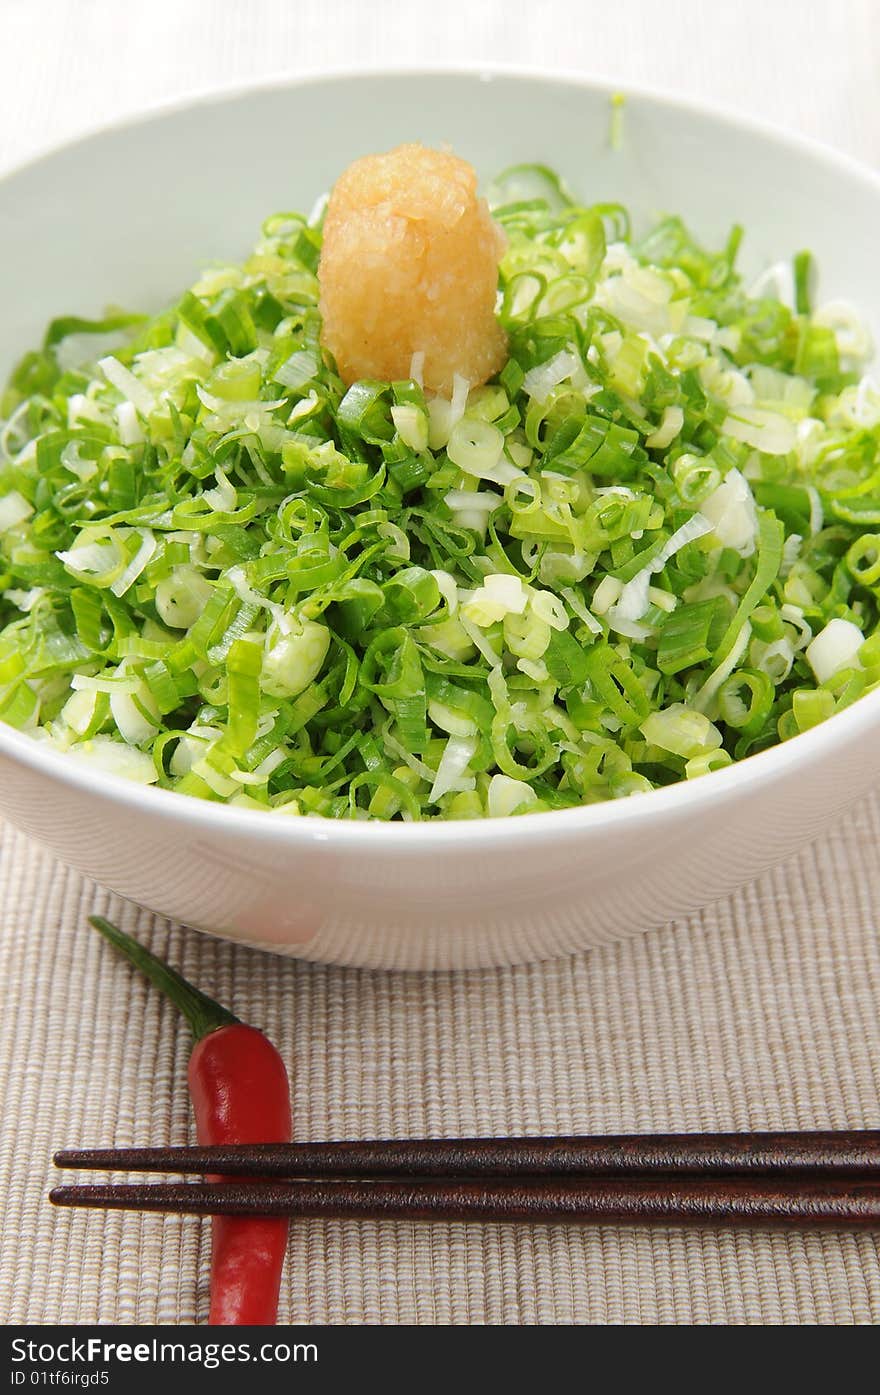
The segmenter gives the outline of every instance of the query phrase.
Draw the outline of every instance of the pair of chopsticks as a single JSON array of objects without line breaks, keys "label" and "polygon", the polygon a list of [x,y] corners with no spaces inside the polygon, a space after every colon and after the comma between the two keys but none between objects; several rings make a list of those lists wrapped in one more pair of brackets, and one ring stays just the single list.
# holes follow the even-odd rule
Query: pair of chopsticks
[{"label": "pair of chopsticks", "polygon": [[54,1158],[60,1168],[214,1175],[215,1181],[136,1185],[60,1186],[49,1194],[55,1205],[202,1214],[457,1221],[621,1223],[670,1225],[821,1226],[828,1228],[880,1228],[880,1130],[869,1131],[638,1135],[632,1136],[492,1138],[81,1150],[60,1151]]}]

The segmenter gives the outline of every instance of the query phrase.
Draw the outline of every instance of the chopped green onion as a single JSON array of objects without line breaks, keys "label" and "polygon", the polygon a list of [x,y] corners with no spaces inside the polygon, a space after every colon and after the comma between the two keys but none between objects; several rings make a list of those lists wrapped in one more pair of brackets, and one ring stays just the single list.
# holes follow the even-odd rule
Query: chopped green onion
[{"label": "chopped green onion", "polygon": [[[75,761],[192,796],[295,816],[419,820],[510,816],[629,796],[706,773],[813,727],[880,683],[880,395],[866,372],[869,339],[849,306],[814,304],[808,252],[770,269],[749,292],[734,268],[742,229],[708,252],[673,215],[634,241],[627,211],[616,204],[580,205],[551,169],[523,164],[500,175],[489,195],[506,237],[497,300],[510,354],[498,377],[477,387],[457,376],[450,398],[425,393],[417,380],[342,382],[322,346],[318,294],[321,223],[288,213],[268,219],[251,258],[207,271],[169,310],[152,318],[111,309],[103,318],[59,317],[11,372],[0,421],[0,720],[49,741]],[[612,142],[620,141],[622,105],[612,104]]]}]

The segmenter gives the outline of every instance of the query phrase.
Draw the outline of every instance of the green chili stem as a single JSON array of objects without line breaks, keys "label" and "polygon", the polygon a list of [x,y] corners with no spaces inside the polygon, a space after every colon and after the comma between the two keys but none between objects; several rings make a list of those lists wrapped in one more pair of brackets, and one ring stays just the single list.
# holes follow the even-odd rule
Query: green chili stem
[{"label": "green chili stem", "polygon": [[240,1020],[224,1007],[198,990],[176,971],[164,963],[137,941],[101,916],[95,915],[89,917],[90,922],[128,961],[142,972],[181,1012],[186,1019],[197,1042],[219,1027],[237,1024]]}]

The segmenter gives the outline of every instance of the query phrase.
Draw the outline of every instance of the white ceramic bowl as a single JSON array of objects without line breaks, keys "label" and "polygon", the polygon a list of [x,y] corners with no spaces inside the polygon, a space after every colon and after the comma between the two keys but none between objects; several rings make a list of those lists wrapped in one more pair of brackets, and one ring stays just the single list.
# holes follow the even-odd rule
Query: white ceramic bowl
[{"label": "white ceramic bowl", "polygon": [[[744,261],[755,269],[808,245],[820,259],[823,295],[848,297],[880,323],[875,231],[880,225],[880,179],[830,151],[743,121],[642,92],[628,92],[621,149],[609,148],[610,87],[583,79],[475,71],[340,75],[211,96],[102,131],[37,160],[0,180],[0,265],[4,270],[0,371],[38,338],[47,319],[61,312],[95,313],[108,302],[158,310],[211,259],[243,255],[268,212],[309,206],[351,159],[409,139],[450,143],[487,177],[510,163],[535,160],[553,164],[587,200],[622,200],[643,220],[659,211],[681,212],[705,239],[721,241],[735,220],[747,226]],[[879,693],[785,745],[693,782],[605,805],[480,823],[387,825],[286,818],[216,806],[96,774],[0,725],[0,809],[68,862],[123,895],[194,927],[302,957],[370,966],[440,968],[510,963],[614,940],[681,915],[725,893],[796,849],[872,786],[880,763]]]}]

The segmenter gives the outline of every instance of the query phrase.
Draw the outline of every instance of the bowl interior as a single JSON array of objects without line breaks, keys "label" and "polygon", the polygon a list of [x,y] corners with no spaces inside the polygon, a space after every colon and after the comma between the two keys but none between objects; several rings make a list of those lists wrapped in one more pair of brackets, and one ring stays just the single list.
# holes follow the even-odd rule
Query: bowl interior
[{"label": "bowl interior", "polygon": [[253,242],[266,215],[284,208],[308,209],[348,161],[407,140],[449,144],[473,162],[484,180],[511,163],[535,161],[551,164],[586,200],[624,201],[640,223],[661,212],[680,212],[706,240],[722,243],[733,221],[746,226],[743,263],[755,270],[809,245],[820,263],[822,296],[851,298],[880,324],[880,287],[871,240],[863,235],[880,211],[879,185],[852,165],[811,145],[658,96],[631,91],[625,98],[619,148],[611,148],[611,88],[584,80],[474,71],[343,75],[226,94],[159,112],[80,140],[0,180],[0,257],[7,270],[0,330],[0,373],[39,337],[48,319],[63,312],[94,313],[109,304],[157,311],[213,260],[240,257]]}]

